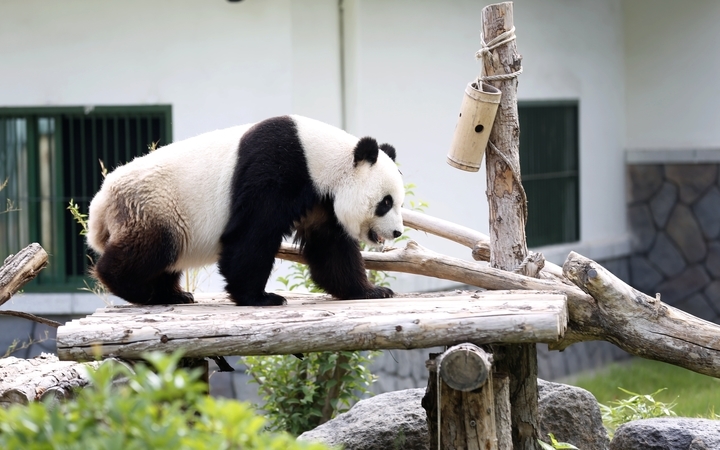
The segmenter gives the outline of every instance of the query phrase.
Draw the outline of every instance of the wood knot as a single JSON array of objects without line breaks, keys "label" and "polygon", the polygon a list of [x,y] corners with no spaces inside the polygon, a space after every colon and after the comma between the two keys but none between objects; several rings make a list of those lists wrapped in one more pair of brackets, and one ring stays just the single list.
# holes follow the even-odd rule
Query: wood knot
[{"label": "wood knot", "polygon": [[160,339],[160,341],[164,344],[168,342],[169,340],[169,339],[166,335],[162,335]]},{"label": "wood knot", "polygon": [[396,332],[401,332],[403,329],[401,325],[397,325],[395,328]]}]

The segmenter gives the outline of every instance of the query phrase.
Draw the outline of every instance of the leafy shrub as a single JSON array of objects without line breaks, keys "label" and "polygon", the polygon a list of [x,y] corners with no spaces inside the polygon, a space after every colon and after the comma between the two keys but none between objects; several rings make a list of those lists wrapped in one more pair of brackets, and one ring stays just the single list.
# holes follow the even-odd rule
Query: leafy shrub
[{"label": "leafy shrub", "polygon": [[348,409],[361,395],[369,393],[368,388],[375,378],[368,369],[369,363],[378,352],[319,352],[306,354],[302,360],[294,356],[288,355],[248,357],[242,358],[248,368],[248,372],[259,385],[259,393],[265,402],[264,408],[271,422],[270,430],[286,431],[296,436],[314,428]]},{"label": "leafy shrub", "polygon": [[676,402],[665,403],[655,400],[654,396],[666,388],[660,389],[651,394],[638,394],[621,388],[617,388],[631,396],[630,398],[617,400],[611,402],[612,406],[600,404],[602,415],[603,423],[608,432],[609,437],[612,438],[616,429],[621,425],[630,421],[651,418],[673,416],[678,415],[672,410],[676,406]]},{"label": "leafy shrub", "polygon": [[26,406],[15,405],[7,409],[0,408],[0,448],[38,450],[55,449],[102,450],[167,449],[303,449],[320,450],[326,448],[322,445],[298,442],[287,433],[270,433],[266,431],[264,419],[256,416],[249,404],[228,400],[214,399],[206,395],[207,386],[199,380],[200,372],[176,369],[180,355],[149,354],[145,356],[151,365],[137,364],[134,373],[118,363],[106,363],[90,374],[92,385],[78,392],[75,399],[58,403],[32,403]]}]

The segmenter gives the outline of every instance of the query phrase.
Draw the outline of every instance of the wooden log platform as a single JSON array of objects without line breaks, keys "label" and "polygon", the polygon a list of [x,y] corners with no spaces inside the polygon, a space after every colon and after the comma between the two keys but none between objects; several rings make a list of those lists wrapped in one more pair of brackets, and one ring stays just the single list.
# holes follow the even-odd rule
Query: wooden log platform
[{"label": "wooden log platform", "polygon": [[562,339],[569,321],[565,294],[545,291],[487,291],[437,294],[387,299],[352,300],[334,300],[328,296],[285,294],[289,305],[272,307],[240,307],[231,303],[224,294],[196,294],[196,303],[185,305],[144,306],[126,305],[101,308],[92,315],[72,321],[59,328],[57,334],[57,350],[60,360],[88,361],[106,357],[140,359],[143,352],[154,351],[170,352],[182,348],[186,357],[201,357],[243,355],[290,354],[322,351],[425,348],[469,342],[474,344],[543,342],[552,343]]}]

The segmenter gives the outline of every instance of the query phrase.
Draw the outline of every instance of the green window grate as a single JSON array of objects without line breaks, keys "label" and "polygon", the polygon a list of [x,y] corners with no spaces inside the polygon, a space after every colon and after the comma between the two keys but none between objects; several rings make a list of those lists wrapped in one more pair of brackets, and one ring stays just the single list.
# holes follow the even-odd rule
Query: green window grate
[{"label": "green window grate", "polygon": [[100,107],[87,111],[82,108],[0,108],[0,182],[7,180],[7,186],[0,193],[0,199],[8,199],[10,210],[0,215],[0,256],[13,253],[31,242],[38,242],[50,253],[50,262],[37,279],[27,286],[26,291],[71,291],[84,286],[90,253],[80,232],[81,228],[66,209],[71,198],[78,204],[81,212],[86,213],[90,201],[102,182],[100,159],[109,170],[147,152],[150,144],[165,145],[171,141],[171,106],[129,106],[125,107]]},{"label": "green window grate", "polygon": [[518,108],[520,127],[520,154],[522,181],[528,197],[528,222],[526,226],[527,245],[533,247],[570,242],[579,240],[578,107],[577,103],[538,103],[526,102],[520,103]]}]

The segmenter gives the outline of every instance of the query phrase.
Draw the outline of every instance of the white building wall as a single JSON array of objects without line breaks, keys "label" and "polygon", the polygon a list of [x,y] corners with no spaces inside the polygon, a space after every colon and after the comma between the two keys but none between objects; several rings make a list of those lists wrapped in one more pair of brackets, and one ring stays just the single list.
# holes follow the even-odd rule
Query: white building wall
[{"label": "white building wall", "polygon": [[[405,180],[417,184],[417,198],[429,202],[428,213],[486,232],[488,224],[484,165],[478,173],[467,173],[451,168],[445,162],[465,85],[479,73],[480,65],[473,57],[480,44],[481,10],[488,2],[455,0],[451,2],[404,0],[348,0],[345,18],[348,22],[346,40],[348,67],[348,129],[359,134],[371,133],[395,145]],[[513,3],[518,49],[523,57],[524,72],[519,79],[519,100],[578,100],[580,115],[581,243],[568,246],[594,258],[610,257],[629,251],[625,220],[623,171],[624,127],[624,55],[622,9],[620,0],[544,1],[518,0]],[[414,233],[413,237],[433,250],[468,259],[470,251],[449,242]],[[439,286],[427,278],[400,276],[399,285],[409,290]],[[562,262],[567,254],[568,245],[545,251],[550,258]]]},{"label": "white building wall", "polygon": [[[39,0],[3,0],[0,4],[0,106],[30,106],[171,104],[173,108],[173,137],[178,140],[214,129],[292,112],[309,115],[395,145],[406,181],[417,184],[416,199],[431,203],[427,212],[486,232],[488,227],[484,166],[479,173],[463,173],[444,163],[465,85],[478,74],[480,66],[473,58],[480,42],[481,10],[490,1],[454,0],[344,0],[343,25],[344,45],[340,48],[340,17],[337,0],[246,0],[240,3],[193,1],[128,0],[121,2],[68,0],[50,5]],[[622,252],[626,229],[623,192],[624,104],[624,45],[621,0],[545,0],[516,0],[515,23],[525,71],[520,77],[520,100],[578,100],[580,105],[581,235],[583,243],[571,246],[595,258],[601,251]],[[414,232],[413,237],[433,250],[468,259],[468,249]],[[397,285],[405,290],[439,287],[446,284],[402,275]],[[211,284],[211,290],[223,286],[220,282]]]},{"label": "white building wall", "polygon": [[690,152],[701,150],[720,150],[720,38],[720,3],[716,0],[695,0],[688,2],[669,0],[625,0],[624,5],[625,27],[627,121],[626,125],[627,149],[632,152],[651,150]]}]

